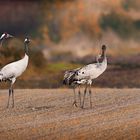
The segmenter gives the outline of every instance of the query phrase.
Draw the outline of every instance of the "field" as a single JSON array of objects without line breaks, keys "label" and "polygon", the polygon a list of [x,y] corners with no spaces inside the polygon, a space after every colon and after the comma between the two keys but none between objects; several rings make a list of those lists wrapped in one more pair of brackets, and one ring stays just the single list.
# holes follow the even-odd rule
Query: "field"
[{"label": "field", "polygon": [[0,140],[5,140],[28,139],[40,140],[45,139],[49,140],[54,139],[81,139],[108,140],[124,139],[129,140],[136,140],[140,139],[140,89],[101,89],[93,88],[92,101],[93,105],[92,109],[89,108],[88,95],[86,99],[85,109],[77,108],[72,106],[73,96],[72,90],[68,89],[19,89],[15,90],[15,107],[13,110],[12,108],[6,109],[7,97],[7,90],[1,90],[0,97]]}]

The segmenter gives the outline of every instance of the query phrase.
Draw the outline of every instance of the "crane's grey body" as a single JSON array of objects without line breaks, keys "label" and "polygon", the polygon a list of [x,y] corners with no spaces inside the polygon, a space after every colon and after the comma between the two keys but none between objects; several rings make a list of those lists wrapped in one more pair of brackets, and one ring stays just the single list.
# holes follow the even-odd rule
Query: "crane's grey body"
[{"label": "crane's grey body", "polygon": [[25,54],[24,58],[20,60],[9,64],[3,67],[0,71],[0,79],[1,81],[12,80],[13,78],[17,78],[18,77],[26,70],[28,63],[29,57]]},{"label": "crane's grey body", "polygon": [[99,76],[106,70],[107,66],[107,61],[106,56],[103,61],[101,62],[103,63],[98,63],[90,64],[86,66],[85,66],[77,71],[75,74],[75,76],[73,76],[73,82],[77,83],[78,84],[83,84],[87,83],[88,84],[92,84],[89,82],[93,82],[91,81]]}]

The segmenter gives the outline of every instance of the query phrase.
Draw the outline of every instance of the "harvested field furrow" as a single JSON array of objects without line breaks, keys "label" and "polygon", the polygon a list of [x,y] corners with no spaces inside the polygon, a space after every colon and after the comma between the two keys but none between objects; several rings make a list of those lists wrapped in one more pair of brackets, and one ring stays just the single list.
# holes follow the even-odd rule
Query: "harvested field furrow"
[{"label": "harvested field furrow", "polygon": [[6,109],[7,95],[8,94],[6,90],[1,90],[0,97],[0,139],[12,140],[21,139],[33,139],[37,140],[48,139],[94,139],[119,139],[140,139],[140,89],[92,89],[94,92],[92,96],[92,101],[93,105],[92,109],[89,108],[88,95],[87,95],[84,109],[78,108],[72,106],[73,98],[73,92],[69,89],[35,89],[33,90],[27,89],[25,90],[15,90],[15,97],[16,105],[14,109],[12,108]]}]

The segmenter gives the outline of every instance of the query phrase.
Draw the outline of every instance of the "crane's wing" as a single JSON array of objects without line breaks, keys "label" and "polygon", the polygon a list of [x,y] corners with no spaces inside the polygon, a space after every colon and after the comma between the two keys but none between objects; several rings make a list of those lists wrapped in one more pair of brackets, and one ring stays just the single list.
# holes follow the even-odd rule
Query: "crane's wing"
[{"label": "crane's wing", "polygon": [[4,80],[14,77],[15,75],[13,71],[16,71],[17,69],[18,68],[14,67],[13,63],[11,63],[3,67],[0,71],[0,79],[3,80]]},{"label": "crane's wing", "polygon": [[17,77],[21,75],[25,70],[28,64],[28,57],[23,56],[25,57],[17,61],[13,62],[9,64],[8,64],[1,69],[0,73],[4,75],[2,76],[6,79],[7,78],[13,77]]},{"label": "crane's wing", "polygon": [[72,81],[74,76],[75,76],[75,73],[81,68],[77,68],[73,70],[69,70],[64,73],[63,84],[68,85],[70,85],[71,81]]},{"label": "crane's wing", "polygon": [[90,64],[83,67],[76,71],[74,76],[73,79],[74,80],[80,81],[83,80],[89,80],[93,78],[96,78],[98,75],[100,71],[100,63],[96,63],[94,64]]}]

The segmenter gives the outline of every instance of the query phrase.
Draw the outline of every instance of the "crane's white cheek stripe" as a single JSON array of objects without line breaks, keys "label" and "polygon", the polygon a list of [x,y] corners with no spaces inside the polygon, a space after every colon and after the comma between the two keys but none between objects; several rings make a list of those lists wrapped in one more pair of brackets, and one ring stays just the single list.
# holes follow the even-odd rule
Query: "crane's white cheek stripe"
[{"label": "crane's white cheek stripe", "polygon": [[27,39],[27,37],[25,40],[26,43]]}]

